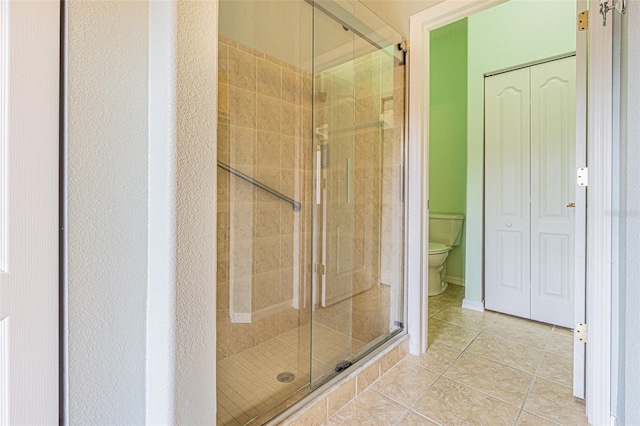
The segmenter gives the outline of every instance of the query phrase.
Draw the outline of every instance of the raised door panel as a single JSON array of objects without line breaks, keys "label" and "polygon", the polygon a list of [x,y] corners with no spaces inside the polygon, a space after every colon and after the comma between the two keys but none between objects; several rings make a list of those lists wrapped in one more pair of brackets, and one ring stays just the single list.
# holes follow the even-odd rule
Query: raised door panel
[{"label": "raised door panel", "polygon": [[485,305],[489,309],[529,318],[530,312],[529,260],[530,254],[529,202],[530,172],[529,147],[530,143],[529,126],[530,115],[529,82],[529,69],[524,69],[485,78]]},{"label": "raised door panel", "polygon": [[575,200],[575,183],[573,177],[575,166],[575,58],[572,57],[531,67],[531,264],[531,318],[541,321],[572,328],[574,308],[574,259],[575,209],[570,206]]}]

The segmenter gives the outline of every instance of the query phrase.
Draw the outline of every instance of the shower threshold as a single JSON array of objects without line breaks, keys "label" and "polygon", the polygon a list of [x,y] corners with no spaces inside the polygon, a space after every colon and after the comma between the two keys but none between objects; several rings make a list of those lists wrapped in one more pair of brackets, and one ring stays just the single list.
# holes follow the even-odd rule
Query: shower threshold
[{"label": "shower threshold", "polygon": [[352,362],[348,361],[350,365],[340,372],[325,376],[315,381],[312,385],[310,390],[306,388],[304,393],[300,392],[288,399],[288,405],[277,407],[252,421],[248,424],[255,425],[266,425],[273,426],[281,424],[298,412],[315,403],[326,396],[335,387],[342,381],[348,377],[354,376],[367,367],[370,361],[383,357],[397,346],[408,337],[404,329],[398,329],[388,335],[373,342],[366,346],[363,350]]}]

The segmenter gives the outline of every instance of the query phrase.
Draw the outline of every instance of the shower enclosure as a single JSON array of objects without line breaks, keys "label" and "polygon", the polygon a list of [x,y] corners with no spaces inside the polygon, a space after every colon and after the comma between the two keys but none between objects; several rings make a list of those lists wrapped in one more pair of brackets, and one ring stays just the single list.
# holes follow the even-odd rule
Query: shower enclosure
[{"label": "shower enclosure", "polygon": [[220,1],[218,147],[217,384],[218,424],[244,424],[257,420],[263,423],[344,370],[403,329],[404,204],[403,199],[404,128],[404,54],[398,46],[402,38],[357,1],[319,0],[242,1],[224,0]]}]

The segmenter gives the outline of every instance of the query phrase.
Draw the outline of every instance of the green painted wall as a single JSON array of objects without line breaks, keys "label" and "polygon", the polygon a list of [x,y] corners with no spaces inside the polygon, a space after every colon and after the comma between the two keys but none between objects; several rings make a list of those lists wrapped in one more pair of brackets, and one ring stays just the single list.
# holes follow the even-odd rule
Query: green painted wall
[{"label": "green painted wall", "polygon": [[576,13],[576,5],[574,0],[512,0],[468,18],[468,63],[467,170],[466,265],[466,283],[465,300],[472,302],[480,302],[484,299],[482,282],[483,272],[483,165],[484,147],[483,143],[484,127],[484,74],[540,60],[575,51]]},{"label": "green painted wall", "polygon": [[[430,211],[442,213],[461,213],[466,215],[467,157],[467,19],[464,19],[430,32],[430,90],[429,167],[429,187]],[[464,277],[465,239],[463,230],[463,238],[460,246],[453,249],[447,259],[447,276],[463,281]]]}]

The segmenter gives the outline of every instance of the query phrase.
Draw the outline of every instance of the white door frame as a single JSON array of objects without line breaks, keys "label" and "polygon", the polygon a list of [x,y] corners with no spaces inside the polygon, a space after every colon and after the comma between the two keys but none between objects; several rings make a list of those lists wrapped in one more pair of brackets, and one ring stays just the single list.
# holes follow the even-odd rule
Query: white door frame
[{"label": "white door frame", "polygon": [[59,129],[60,1],[28,2],[1,0],[0,5],[0,175],[0,424],[57,424],[59,420],[59,333],[58,289],[59,257],[58,211],[59,203]]},{"label": "white door frame", "polygon": [[589,29],[588,78],[588,92],[589,102],[587,108],[588,125],[587,129],[588,143],[589,173],[587,216],[587,261],[586,318],[589,329],[586,350],[586,398],[588,419],[591,424],[609,424],[611,420],[611,407],[610,403],[611,389],[611,333],[612,241],[611,218],[612,183],[612,111],[613,107],[612,78],[612,37],[613,11],[607,16],[608,26],[601,26],[601,17],[597,12],[600,6],[600,0],[589,0],[589,8],[593,17]]},{"label": "white door frame", "polygon": [[407,240],[407,330],[410,336],[409,349],[411,354],[418,355],[426,352],[428,339],[427,333],[428,313],[428,264],[429,174],[428,170],[429,158],[429,63],[424,59],[429,57],[429,41],[430,31],[502,3],[508,0],[447,0],[422,12],[412,15],[410,19],[410,43],[411,59],[409,63],[409,116],[407,154]]},{"label": "white door frame", "polygon": [[[587,415],[591,424],[604,424],[610,422],[610,395],[611,253],[611,219],[610,215],[611,197],[612,95],[611,91],[612,71],[611,67],[612,49],[611,28],[599,25],[599,17],[594,12],[589,35],[589,89],[588,121],[590,181],[587,227],[588,241],[587,264],[587,321],[589,325],[589,342],[587,346]],[[411,95],[409,101],[409,128],[407,174],[407,281],[408,285],[407,328],[410,336],[409,349],[412,354],[417,355],[425,352],[428,340],[427,329],[428,307],[428,226],[429,68],[429,39],[430,31],[502,3],[507,0],[448,0],[413,16],[410,20],[411,55],[409,84]],[[599,0],[589,0],[591,11],[598,11]]]}]

